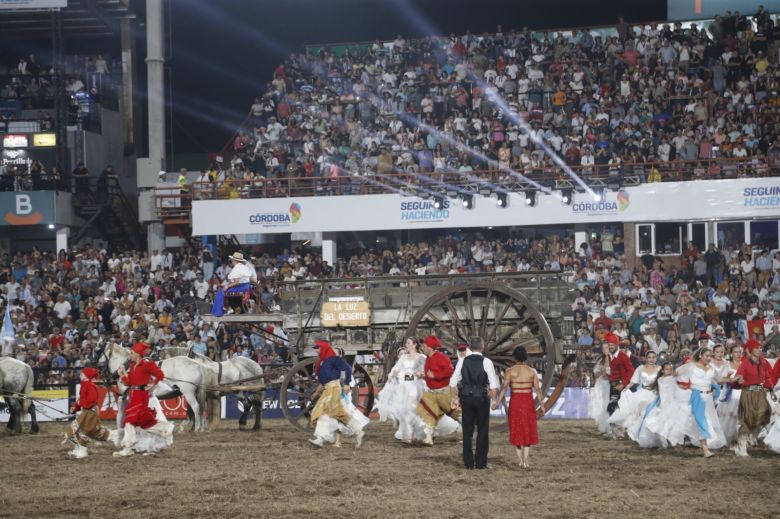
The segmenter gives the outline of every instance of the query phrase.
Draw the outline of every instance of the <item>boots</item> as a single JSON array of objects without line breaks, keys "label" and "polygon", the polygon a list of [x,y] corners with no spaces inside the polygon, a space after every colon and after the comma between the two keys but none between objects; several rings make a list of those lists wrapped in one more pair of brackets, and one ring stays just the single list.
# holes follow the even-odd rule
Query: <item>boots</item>
[{"label": "boots", "polygon": [[320,448],[323,447],[324,442],[322,438],[318,436],[313,439],[308,439],[309,443],[310,443],[316,447]]},{"label": "boots", "polygon": [[76,444],[71,451],[68,451],[68,456],[75,459],[80,459],[88,457],[88,451],[86,447],[78,444]]},{"label": "boots", "polygon": [[735,450],[736,456],[741,457],[748,457],[749,455],[747,451],[748,439],[749,441],[748,435],[744,434],[739,434],[737,444]]},{"label": "boots", "polygon": [[356,442],[356,448],[360,448],[362,444],[365,432],[364,434],[362,428],[358,422],[353,417],[347,424],[352,430],[355,434]]},{"label": "boots", "polygon": [[108,438],[107,441],[116,447],[120,447],[120,438],[119,436],[120,430],[118,429],[114,430],[110,430]]},{"label": "boots", "polygon": [[130,448],[125,447],[121,450],[113,453],[113,457],[127,457],[132,456],[134,455],[134,451]]},{"label": "boots", "polygon": [[425,437],[422,441],[423,445],[429,446],[433,446],[433,434],[434,430],[433,428],[426,425],[424,428]]}]

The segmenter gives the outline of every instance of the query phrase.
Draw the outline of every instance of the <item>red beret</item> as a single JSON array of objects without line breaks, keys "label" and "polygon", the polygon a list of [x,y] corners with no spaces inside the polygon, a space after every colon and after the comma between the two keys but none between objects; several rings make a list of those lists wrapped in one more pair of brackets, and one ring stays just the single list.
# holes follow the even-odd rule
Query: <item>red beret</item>
[{"label": "red beret", "polygon": [[701,333],[699,337],[699,340],[708,340],[711,338],[709,334],[705,333]]},{"label": "red beret", "polygon": [[428,335],[423,341],[423,343],[430,348],[435,349],[439,349],[442,345],[441,341],[436,337],[432,335]]},{"label": "red beret", "polygon": [[330,343],[328,341],[321,339],[317,339],[319,340],[315,340],[314,347],[314,348],[325,347],[332,347]]},{"label": "red beret", "polygon": [[147,344],[142,342],[137,342],[139,343],[135,343],[132,347],[131,350],[138,354],[142,356],[146,355],[150,348],[151,347]]},{"label": "red beret", "polygon": [[758,348],[758,349],[762,349],[763,347],[762,343],[754,339],[750,339],[744,344],[744,348],[748,353]]},{"label": "red beret", "polygon": [[463,343],[457,345],[457,350],[460,351],[464,351],[468,349],[470,345]]},{"label": "red beret", "polygon": [[97,369],[93,367],[86,367],[82,369],[82,374],[87,378],[91,380],[97,377],[99,373]]},{"label": "red beret", "polygon": [[620,343],[620,337],[613,333],[606,333],[604,337],[605,342],[617,345],[621,344]]}]

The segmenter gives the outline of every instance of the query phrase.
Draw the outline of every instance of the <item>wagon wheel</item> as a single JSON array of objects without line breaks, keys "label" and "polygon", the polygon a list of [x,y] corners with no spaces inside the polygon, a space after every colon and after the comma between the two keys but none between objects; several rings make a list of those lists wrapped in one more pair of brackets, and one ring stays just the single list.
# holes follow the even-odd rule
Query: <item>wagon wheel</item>
[{"label": "wagon wheel", "polygon": [[[294,365],[285,376],[282,382],[279,398],[284,416],[294,427],[303,432],[310,432],[312,429],[310,421],[311,413],[316,403],[316,399],[312,398],[319,384],[313,370],[317,357],[311,357],[303,360]],[[353,364],[353,374],[356,384],[352,392],[353,405],[368,417],[373,408],[374,396],[374,387],[371,378],[365,369],[360,364]]]},{"label": "wagon wheel", "polygon": [[306,432],[311,430],[310,420],[311,412],[316,402],[312,397],[317,388],[318,384],[314,370],[316,358],[312,357],[303,360],[293,365],[283,379],[279,395],[280,402],[284,416],[294,427],[301,431]]},{"label": "wagon wheel", "polygon": [[369,416],[373,408],[375,398],[373,381],[368,373],[363,366],[357,363],[353,363],[353,377],[355,381],[355,385],[352,389],[352,401],[356,408],[366,416]]},{"label": "wagon wheel", "polygon": [[554,338],[551,328],[543,315],[524,294],[505,285],[487,281],[479,281],[444,288],[427,300],[411,319],[405,337],[430,335],[436,335],[454,356],[457,343],[468,342],[469,337],[480,336],[485,340],[485,355],[493,361],[497,369],[504,370],[514,364],[512,353],[516,346],[525,346],[528,352],[528,364],[542,373],[542,391],[546,396],[550,388],[555,383],[556,389],[545,402],[545,411],[552,407],[568,377],[568,369],[556,373]]}]

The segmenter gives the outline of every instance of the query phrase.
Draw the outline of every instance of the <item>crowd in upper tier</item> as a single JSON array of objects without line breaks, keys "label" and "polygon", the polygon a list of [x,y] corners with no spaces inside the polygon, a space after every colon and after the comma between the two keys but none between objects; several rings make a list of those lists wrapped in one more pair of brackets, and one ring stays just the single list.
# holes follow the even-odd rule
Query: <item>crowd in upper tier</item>
[{"label": "crowd in upper tier", "polygon": [[[400,36],[391,42],[318,49],[292,55],[274,70],[272,80],[251,106],[247,124],[234,139],[232,159],[202,172],[199,180],[249,179],[287,177],[354,177],[397,172],[460,172],[510,167],[535,179],[559,171],[535,142],[536,137],[583,175],[632,175],[646,181],[699,177],[713,178],[774,174],[773,161],[780,155],[778,50],[780,46],[780,26],[762,9],[753,16],[727,13],[706,24],[630,25],[621,19],[616,27],[595,31],[585,28],[565,32],[543,33],[498,27],[495,33],[455,35],[408,40]],[[493,94],[497,94],[516,117],[498,108]],[[476,150],[494,163],[478,159],[466,150]],[[527,123],[528,133],[519,126],[520,121]]]}]

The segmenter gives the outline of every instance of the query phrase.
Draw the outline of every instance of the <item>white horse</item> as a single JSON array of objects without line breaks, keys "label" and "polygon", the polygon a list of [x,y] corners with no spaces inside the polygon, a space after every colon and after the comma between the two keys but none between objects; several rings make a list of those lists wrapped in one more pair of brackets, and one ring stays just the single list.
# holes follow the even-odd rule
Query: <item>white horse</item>
[{"label": "white horse", "polygon": [[[160,359],[167,359],[179,356],[184,356],[196,361],[217,374],[218,384],[225,385],[252,382],[258,383],[262,382],[263,368],[258,364],[247,357],[236,357],[219,363],[199,354],[192,352],[190,347],[165,347],[157,352]],[[255,416],[255,422],[252,430],[257,432],[261,427],[261,422],[264,398],[264,390],[259,392],[239,391],[234,394],[242,405],[242,413],[238,421],[240,429],[245,426],[250,413],[254,408]],[[210,416],[216,418],[216,414],[220,410],[209,408]],[[208,401],[211,405],[212,396],[210,393]]]},{"label": "white horse", "polygon": [[[216,376],[218,385],[231,385],[239,383],[263,383],[263,369],[259,364],[246,357],[235,357],[219,363],[199,354],[190,353],[190,358],[211,371]],[[239,421],[239,427],[245,426],[250,411],[254,408],[255,416],[255,422],[252,430],[256,431],[260,429],[263,407],[264,391],[255,392],[238,391],[236,396],[243,406],[243,411]]]},{"label": "white horse", "polygon": [[[201,432],[206,430],[204,415],[208,388],[216,385],[217,378],[213,371],[193,360],[186,357],[175,357],[161,361],[160,367],[165,375],[164,380],[155,387],[154,394],[159,400],[166,400],[180,395],[184,397],[193,414],[193,428],[195,432]],[[116,374],[120,366],[124,366],[129,361],[129,351],[122,347],[112,343],[107,345],[101,355],[105,360],[110,375]],[[124,400],[120,400],[117,422],[120,427],[124,417]],[[118,385],[121,393],[124,394],[126,388],[120,381]]]},{"label": "white horse", "polygon": [[35,405],[31,399],[34,381],[33,369],[25,363],[10,357],[0,357],[0,394],[4,399],[9,409],[10,415],[7,428],[17,433],[21,433],[24,416],[29,412],[31,420],[31,433],[37,433],[39,429],[35,412]]}]

